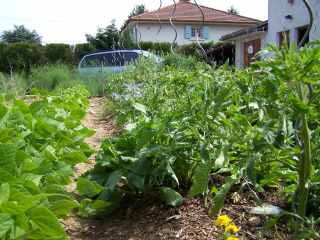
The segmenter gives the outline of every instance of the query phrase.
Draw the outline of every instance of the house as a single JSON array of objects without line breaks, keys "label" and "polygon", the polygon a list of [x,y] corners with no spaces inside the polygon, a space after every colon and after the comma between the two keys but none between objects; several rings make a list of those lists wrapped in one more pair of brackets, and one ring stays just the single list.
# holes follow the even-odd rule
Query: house
[{"label": "house", "polygon": [[[301,41],[307,30],[310,21],[307,9],[302,0],[269,0],[268,4],[268,21],[249,28],[233,32],[222,37],[221,40],[231,42],[235,44],[235,61],[237,67],[243,67],[248,66],[258,52],[269,45],[274,44],[280,46],[285,43],[293,43],[297,44]],[[310,0],[315,17],[313,26],[306,40],[306,42],[320,39],[320,0]]]},{"label": "house", "polygon": [[[202,42],[219,41],[222,36],[260,23],[259,20],[233,14],[219,10],[203,6],[198,6],[189,0],[181,0],[175,4],[177,5],[170,5],[151,12],[147,12],[133,17],[128,20],[126,24],[126,29],[132,29],[132,39],[137,42],[172,42],[176,39],[175,43],[179,45],[189,44],[198,40]],[[170,19],[171,15],[174,28],[170,23]]]}]

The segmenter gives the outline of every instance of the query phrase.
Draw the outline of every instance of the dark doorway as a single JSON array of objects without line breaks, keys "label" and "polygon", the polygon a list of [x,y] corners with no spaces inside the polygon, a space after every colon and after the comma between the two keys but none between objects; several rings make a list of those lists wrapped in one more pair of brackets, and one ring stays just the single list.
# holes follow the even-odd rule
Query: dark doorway
[{"label": "dark doorway", "polygon": [[235,63],[235,45],[231,43],[226,43],[228,42],[224,43],[220,43],[216,44],[208,49],[207,52],[208,62],[210,63],[214,63],[219,66],[224,64],[227,63],[230,65],[234,65]]}]

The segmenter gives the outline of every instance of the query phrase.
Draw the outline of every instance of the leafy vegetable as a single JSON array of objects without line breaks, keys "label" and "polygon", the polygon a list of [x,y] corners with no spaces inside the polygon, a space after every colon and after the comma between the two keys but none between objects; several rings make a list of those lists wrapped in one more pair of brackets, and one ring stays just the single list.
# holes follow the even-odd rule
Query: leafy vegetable
[{"label": "leafy vegetable", "polygon": [[72,168],[75,163],[84,161],[91,155],[92,151],[84,142],[85,138],[91,135],[93,131],[83,128],[80,122],[84,115],[88,105],[87,92],[82,86],[61,90],[48,94],[36,93],[38,98],[28,105],[21,100],[14,100],[10,102],[0,102],[0,106],[7,106],[1,108],[0,133],[0,239],[67,239],[67,236],[57,218],[67,216],[72,209],[78,207],[78,203],[64,190],[73,174]]}]

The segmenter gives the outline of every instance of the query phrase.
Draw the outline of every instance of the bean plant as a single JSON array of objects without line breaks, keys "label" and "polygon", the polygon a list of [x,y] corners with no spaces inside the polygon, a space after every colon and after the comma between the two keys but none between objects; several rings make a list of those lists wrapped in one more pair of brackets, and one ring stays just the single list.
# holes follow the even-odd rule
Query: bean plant
[{"label": "bean plant", "polygon": [[180,64],[170,63],[160,67],[148,62],[142,62],[130,71],[115,76],[107,83],[106,90],[110,103],[115,106],[117,125],[123,129],[119,135],[105,140],[98,155],[95,168],[84,176],[77,188],[84,198],[80,214],[88,216],[110,213],[128,199],[158,196],[169,206],[179,206],[183,200],[181,192],[188,192],[187,197],[203,196],[207,199],[212,196],[214,204],[210,211],[211,216],[217,213],[223,208],[226,197],[235,189],[246,191],[253,195],[258,205],[262,203],[261,193],[268,191],[275,194],[280,194],[287,204],[287,211],[294,211],[302,218],[312,215],[317,218],[320,212],[317,204],[312,204],[319,190],[319,140],[319,79],[320,43],[316,42],[296,51],[294,45],[289,49],[268,48],[266,55],[273,56],[257,62],[246,69],[233,69],[227,66],[217,68],[195,61],[191,68],[190,59],[183,65],[184,58],[177,58]]}]

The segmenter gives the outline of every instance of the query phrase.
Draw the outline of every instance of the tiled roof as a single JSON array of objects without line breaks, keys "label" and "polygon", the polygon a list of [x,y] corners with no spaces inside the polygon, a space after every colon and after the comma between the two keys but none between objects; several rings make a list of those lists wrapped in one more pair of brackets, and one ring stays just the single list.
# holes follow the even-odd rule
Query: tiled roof
[{"label": "tiled roof", "polygon": [[[261,23],[261,21],[256,19],[246,17],[207,7],[200,5],[205,17],[205,22],[208,23],[234,24],[241,24],[248,25]],[[172,22],[197,22],[201,23],[203,20],[203,16],[200,10],[196,4],[186,1],[180,0],[176,5],[174,16],[172,18]],[[150,22],[159,21],[164,22],[169,21],[170,17],[174,11],[175,5],[169,5],[158,10],[141,14],[133,17],[128,20],[131,21],[146,21]]]}]

